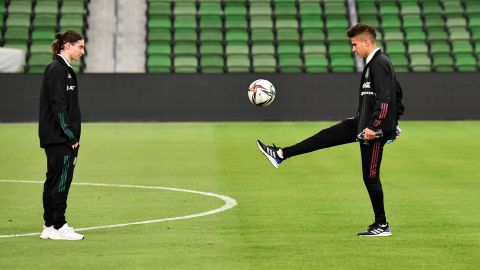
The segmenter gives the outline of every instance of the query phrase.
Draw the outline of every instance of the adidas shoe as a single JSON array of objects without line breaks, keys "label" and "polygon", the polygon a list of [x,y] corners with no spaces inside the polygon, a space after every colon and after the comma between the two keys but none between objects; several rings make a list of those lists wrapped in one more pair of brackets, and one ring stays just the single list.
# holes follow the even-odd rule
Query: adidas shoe
[{"label": "adidas shoe", "polygon": [[43,230],[41,234],[40,233],[40,238],[43,239],[49,239],[51,235],[52,234],[54,229],[53,225],[48,227],[47,228],[44,224],[43,229]]},{"label": "adidas shoe", "polygon": [[84,235],[76,233],[73,228],[74,227],[69,227],[67,223],[65,223],[62,227],[57,230],[58,229],[53,229],[53,233],[51,234],[49,238],[53,240],[80,240],[84,239]]},{"label": "adidas shoe", "polygon": [[381,224],[373,223],[368,227],[367,231],[358,233],[357,235],[360,236],[374,237],[381,236],[391,236],[392,234],[389,227],[388,223],[386,224]]},{"label": "adidas shoe", "polygon": [[284,160],[278,156],[277,152],[279,148],[274,145],[272,146],[274,147],[268,146],[267,146],[260,141],[258,139],[256,142],[260,150],[267,158],[275,168],[278,168],[280,163]]}]

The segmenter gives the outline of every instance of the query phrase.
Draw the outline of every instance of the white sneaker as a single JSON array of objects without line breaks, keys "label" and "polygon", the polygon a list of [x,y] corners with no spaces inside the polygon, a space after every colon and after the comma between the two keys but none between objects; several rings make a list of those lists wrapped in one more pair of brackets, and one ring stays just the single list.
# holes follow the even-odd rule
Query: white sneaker
[{"label": "white sneaker", "polygon": [[53,233],[50,235],[50,239],[57,240],[80,240],[84,239],[84,235],[76,233],[73,228],[74,227],[69,227],[68,224],[64,224],[62,227],[57,230],[53,228]]},{"label": "white sneaker", "polygon": [[40,236],[41,239],[49,239],[51,235],[52,234],[54,229],[53,225],[48,227],[47,228],[44,224],[43,226],[43,230]]}]

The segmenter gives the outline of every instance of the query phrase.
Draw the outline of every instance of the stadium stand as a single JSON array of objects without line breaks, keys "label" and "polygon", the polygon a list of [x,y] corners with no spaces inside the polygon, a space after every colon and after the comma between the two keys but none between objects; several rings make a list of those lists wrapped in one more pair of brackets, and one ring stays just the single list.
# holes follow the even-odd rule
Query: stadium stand
[{"label": "stadium stand", "polygon": [[[29,73],[39,73],[43,72],[45,67],[52,59],[52,54],[50,45],[56,31],[74,30],[85,35],[86,33],[85,17],[89,13],[86,5],[87,1],[81,0],[38,0],[34,1],[18,0],[4,0],[0,6],[1,19],[1,33],[0,46],[10,48],[17,48],[23,50],[26,54],[26,64],[25,71]],[[78,73],[83,69],[83,63],[73,61],[72,65]]]}]

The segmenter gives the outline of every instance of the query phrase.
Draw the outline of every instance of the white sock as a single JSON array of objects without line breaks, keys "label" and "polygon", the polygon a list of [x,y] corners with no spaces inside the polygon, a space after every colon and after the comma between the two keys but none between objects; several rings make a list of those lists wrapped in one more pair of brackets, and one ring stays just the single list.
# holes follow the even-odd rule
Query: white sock
[{"label": "white sock", "polygon": [[277,151],[277,155],[282,159],[284,159],[283,154],[283,153],[282,149],[278,149]]}]

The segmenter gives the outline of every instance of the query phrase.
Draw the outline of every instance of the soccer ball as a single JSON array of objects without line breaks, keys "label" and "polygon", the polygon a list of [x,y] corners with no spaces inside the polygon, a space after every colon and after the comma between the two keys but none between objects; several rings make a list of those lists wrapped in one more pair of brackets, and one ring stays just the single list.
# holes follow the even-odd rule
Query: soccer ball
[{"label": "soccer ball", "polygon": [[273,101],[275,97],[276,93],[275,89],[272,83],[267,80],[262,79],[258,79],[250,84],[248,91],[248,97],[251,103],[257,106],[261,106],[264,107],[270,105]]}]

